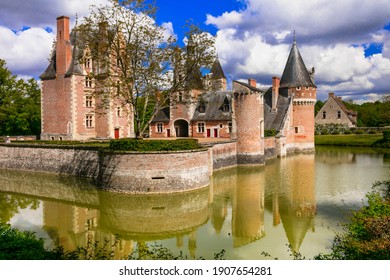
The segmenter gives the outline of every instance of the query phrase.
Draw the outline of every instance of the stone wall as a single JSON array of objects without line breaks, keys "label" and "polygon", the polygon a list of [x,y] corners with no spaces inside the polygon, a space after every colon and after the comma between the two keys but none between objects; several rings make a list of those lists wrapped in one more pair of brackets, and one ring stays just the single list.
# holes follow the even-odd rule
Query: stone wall
[{"label": "stone wall", "polygon": [[208,150],[203,150],[176,152],[135,153],[112,154],[101,152],[99,178],[98,180],[100,188],[120,192],[136,192],[161,193],[183,191],[205,187],[209,185],[210,181],[209,157]]},{"label": "stone wall", "polygon": [[236,166],[237,164],[237,157],[236,142],[234,141],[235,142],[221,143],[217,143],[213,145],[211,149],[212,153],[212,166],[213,170],[216,170],[229,167]]},{"label": "stone wall", "polygon": [[0,149],[0,168],[18,170],[71,175],[96,179],[99,188],[112,191],[131,193],[160,193],[183,191],[205,187],[209,185],[212,171],[209,163],[210,159],[209,151],[206,149],[193,151],[175,152],[135,153],[114,154],[102,151],[70,148],[52,148],[9,146],[2,145]]}]

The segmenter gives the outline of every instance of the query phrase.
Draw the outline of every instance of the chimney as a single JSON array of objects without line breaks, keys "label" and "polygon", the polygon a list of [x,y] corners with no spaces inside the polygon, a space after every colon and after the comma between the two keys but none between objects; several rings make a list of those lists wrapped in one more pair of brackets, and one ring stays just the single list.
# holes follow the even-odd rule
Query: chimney
[{"label": "chimney", "polygon": [[65,16],[61,16],[57,18],[57,30],[56,53],[56,71],[58,75],[65,75],[71,61],[71,49],[70,38],[69,21],[69,17]]},{"label": "chimney", "polygon": [[275,77],[272,77],[272,106],[271,111],[276,111],[277,109],[277,103],[279,94],[280,80],[280,79],[281,78],[273,76]]},{"label": "chimney", "polygon": [[329,99],[330,97],[334,98],[335,96],[336,95],[332,92],[329,93]]},{"label": "chimney", "polygon": [[248,84],[251,86],[256,88],[257,87],[257,83],[255,79],[248,79]]}]

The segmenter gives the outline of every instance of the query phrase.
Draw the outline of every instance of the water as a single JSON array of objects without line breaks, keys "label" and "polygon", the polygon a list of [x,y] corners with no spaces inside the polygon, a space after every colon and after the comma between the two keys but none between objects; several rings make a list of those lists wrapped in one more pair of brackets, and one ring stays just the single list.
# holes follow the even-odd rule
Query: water
[{"label": "water", "polygon": [[320,252],[328,252],[335,233],[341,230],[341,225],[349,211],[360,207],[375,180],[390,180],[390,150],[378,152],[371,149],[347,149],[318,147],[315,154],[301,155],[268,161],[265,166],[253,168],[232,168],[214,173],[210,187],[197,191],[166,195],[124,195],[97,191],[92,183],[78,178],[0,170],[0,219],[17,228],[36,232],[38,237],[44,238],[46,246],[61,245],[67,250],[86,245],[88,241],[114,242],[116,233],[120,235],[119,245],[116,251],[116,258],[121,258],[131,253],[140,244],[160,244],[176,253],[181,252],[189,258],[200,258],[213,259],[214,254],[224,249],[226,259],[264,259],[262,251],[280,259],[291,259],[289,246],[309,259]]}]

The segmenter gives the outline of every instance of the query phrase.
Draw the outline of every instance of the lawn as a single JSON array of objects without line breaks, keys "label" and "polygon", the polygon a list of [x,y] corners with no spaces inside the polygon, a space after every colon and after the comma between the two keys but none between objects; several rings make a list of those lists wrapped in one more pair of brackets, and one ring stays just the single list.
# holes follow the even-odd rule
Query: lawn
[{"label": "lawn", "polygon": [[315,145],[330,145],[345,146],[368,147],[372,146],[376,141],[383,139],[383,134],[356,134],[342,135],[344,134],[336,135],[315,135]]}]

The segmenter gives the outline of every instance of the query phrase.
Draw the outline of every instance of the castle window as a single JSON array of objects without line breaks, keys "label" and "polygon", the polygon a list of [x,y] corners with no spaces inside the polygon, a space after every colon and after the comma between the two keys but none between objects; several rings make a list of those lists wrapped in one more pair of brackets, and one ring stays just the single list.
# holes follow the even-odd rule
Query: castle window
[{"label": "castle window", "polygon": [[205,123],[201,122],[202,123],[198,123],[197,129],[198,127],[198,133],[204,133],[205,131]]},{"label": "castle window", "polygon": [[229,112],[230,108],[228,103],[224,103],[222,107],[222,111],[225,112]]},{"label": "castle window", "polygon": [[85,69],[91,70],[92,68],[92,60],[89,58],[88,57],[85,61],[84,65]]},{"label": "castle window", "polygon": [[299,127],[295,127],[295,133],[298,134],[299,132]]},{"label": "castle window", "polygon": [[92,78],[88,76],[86,76],[85,79],[85,87],[90,88],[92,87]]},{"label": "castle window", "polygon": [[220,128],[223,128],[223,124],[219,124]]},{"label": "castle window", "polygon": [[340,119],[341,117],[341,111],[338,111],[337,118]]},{"label": "castle window", "polygon": [[179,92],[178,97],[178,101],[181,102],[183,101],[183,93],[181,92]]},{"label": "castle window", "polygon": [[85,117],[85,124],[86,128],[93,128],[93,115],[91,114],[87,114]]},{"label": "castle window", "polygon": [[117,117],[121,117],[122,115],[121,111],[121,107],[117,107]]},{"label": "castle window", "polygon": [[87,95],[85,99],[85,106],[88,108],[93,107],[93,99],[91,95]]},{"label": "castle window", "polygon": [[229,133],[232,133],[232,122],[228,122],[228,129]]},{"label": "castle window", "polygon": [[205,113],[205,105],[201,104],[198,108],[199,113]]},{"label": "castle window", "polygon": [[163,133],[163,129],[164,125],[163,123],[157,123],[157,133]]},{"label": "castle window", "polygon": [[297,87],[296,90],[301,90],[301,87]]},{"label": "castle window", "polygon": [[308,88],[310,87],[305,87],[306,90],[310,89]]},{"label": "castle window", "polygon": [[326,111],[323,111],[322,116],[323,119],[326,119]]}]

